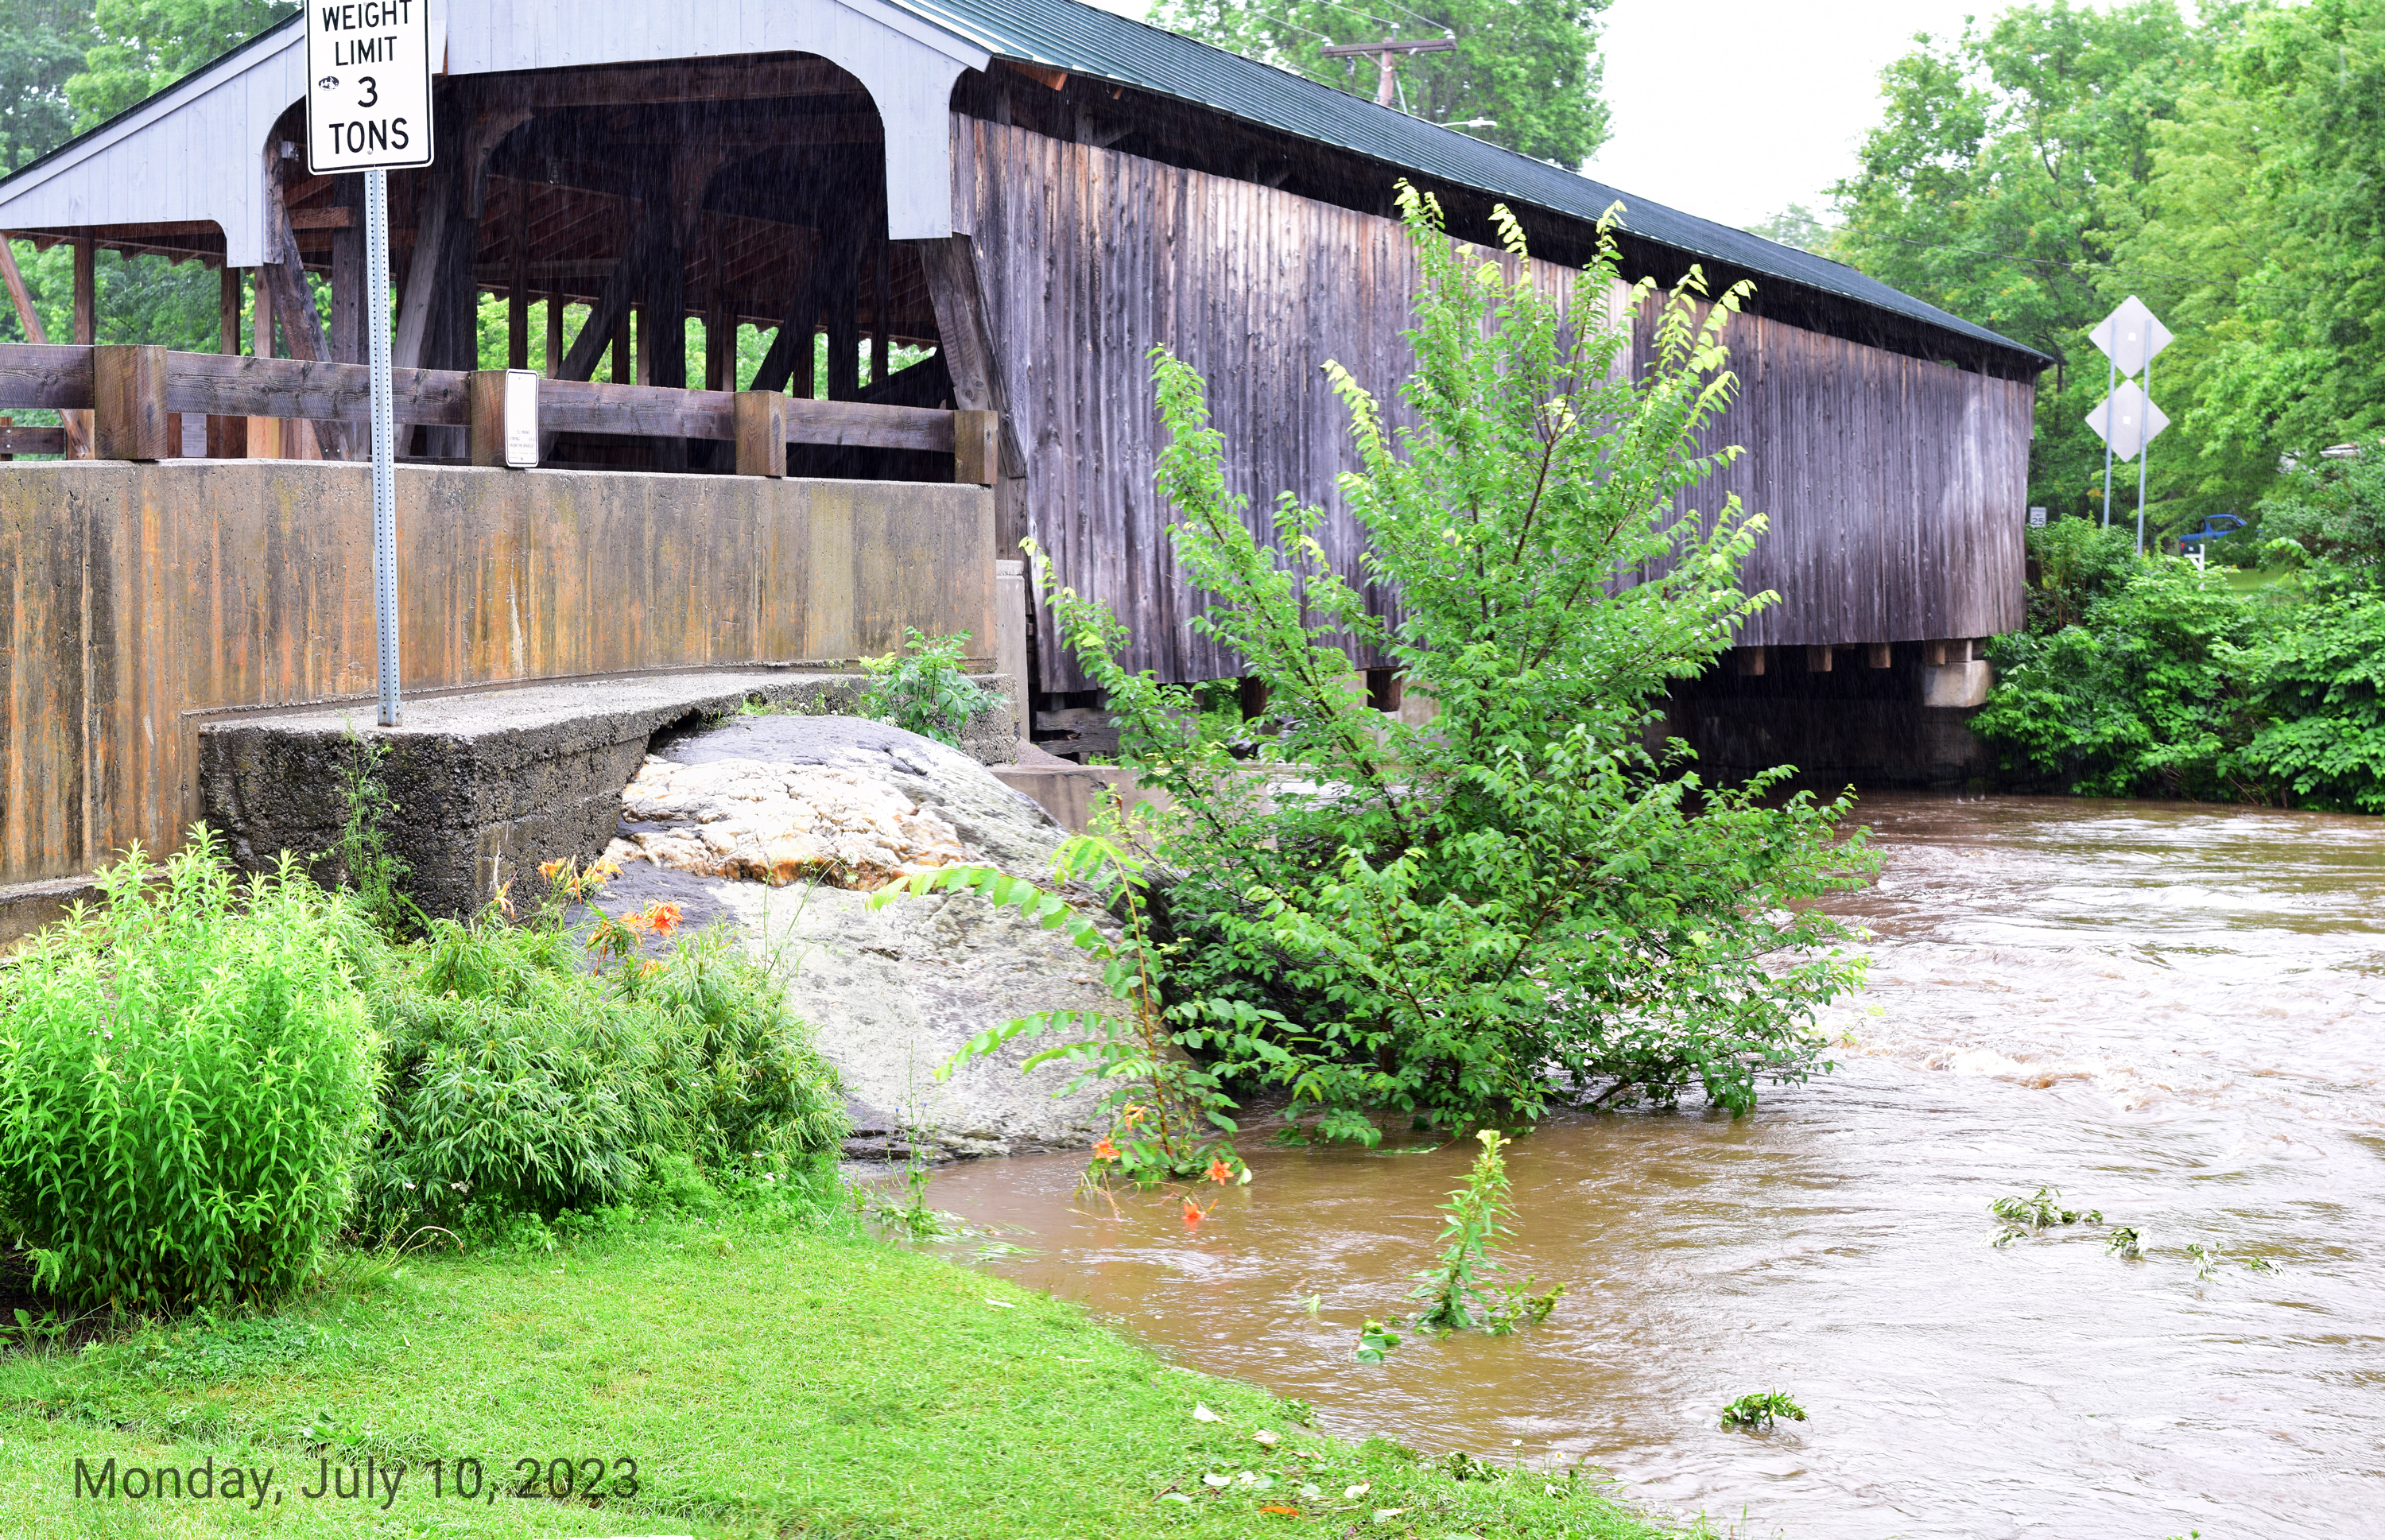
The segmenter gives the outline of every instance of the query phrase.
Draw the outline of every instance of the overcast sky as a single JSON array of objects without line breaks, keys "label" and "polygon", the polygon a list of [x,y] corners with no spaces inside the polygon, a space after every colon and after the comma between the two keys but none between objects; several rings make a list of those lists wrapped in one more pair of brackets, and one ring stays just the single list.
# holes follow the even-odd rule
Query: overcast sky
[{"label": "overcast sky", "polygon": [[[1605,92],[1613,110],[1613,135],[1589,169],[1621,191],[1742,228],[1797,201],[1823,214],[1824,189],[1854,169],[1854,147],[1879,116],[1878,72],[1909,48],[1915,31],[1957,36],[1968,14],[1991,15],[2002,6],[1979,0],[1610,0],[1604,27]],[[1093,0],[1107,8],[1141,18],[1148,13],[1147,0]]]},{"label": "overcast sky", "polygon": [[1588,168],[1592,175],[1622,191],[1742,228],[1796,201],[1824,214],[1825,188],[1854,168],[1854,147],[1879,115],[1878,71],[1908,49],[1915,31],[1957,37],[1967,14],[1992,15],[2001,6],[1966,0],[1707,0],[1692,7],[1677,0],[1611,0],[1604,28],[1605,94],[1612,110],[1612,137]]}]

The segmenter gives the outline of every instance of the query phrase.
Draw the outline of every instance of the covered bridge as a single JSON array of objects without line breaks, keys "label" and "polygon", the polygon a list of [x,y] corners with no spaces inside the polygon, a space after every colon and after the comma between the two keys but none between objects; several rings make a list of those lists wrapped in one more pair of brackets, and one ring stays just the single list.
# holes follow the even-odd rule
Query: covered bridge
[{"label": "covered bridge", "polygon": [[[1599,215],[1620,200],[1626,275],[1755,282],[1749,318],[1729,339],[1744,389],[1717,436],[1749,447],[1721,484],[1772,520],[1746,577],[1785,596],[1743,635],[1740,671],[1829,670],[1835,650],[1883,668],[1899,644],[1941,666],[2021,620],[2023,503],[2037,353],[1826,260],[1681,213],[1292,75],[1071,0],[775,0],[772,4],[431,0],[438,162],[391,176],[396,364],[430,372],[477,368],[482,296],[502,298],[516,367],[542,328],[555,402],[547,464],[711,475],[742,470],[720,392],[768,391],[893,408],[993,413],[992,551],[1005,558],[1032,535],[1068,582],[1128,619],[1138,665],[1176,682],[1231,676],[1238,666],[1186,624],[1194,602],[1172,571],[1152,477],[1160,438],[1145,353],[1165,344],[1205,373],[1237,484],[1263,510],[1284,487],[1332,507],[1335,473],[1353,464],[1321,364],[1336,358],[1386,399],[1402,375],[1412,271],[1391,202],[1401,177],[1438,193],[1458,235],[1487,241],[1493,201],[1517,208],[1542,262],[1565,269],[1586,260]],[[363,358],[361,180],[306,173],[303,19],[293,18],[0,182],[0,227],[31,239],[197,261],[222,269],[223,350],[348,364]],[[352,454],[361,401],[337,382],[250,396],[178,364],[163,450],[220,458]],[[915,484],[970,476],[949,424],[851,429],[849,413],[791,434],[790,470]],[[458,465],[471,454],[461,395],[429,374],[404,402],[411,458]],[[1040,615],[1030,628],[1038,718],[1062,744],[1093,699]],[[602,379],[688,394],[684,411],[584,393]],[[66,365],[11,401],[81,402]],[[1335,512],[1326,540],[1336,563],[1355,573],[1355,532]],[[329,281],[330,326],[297,301],[303,270]],[[243,282],[281,322],[241,331]],[[750,326],[771,338],[756,366],[741,368],[736,340]],[[86,259],[74,339],[94,336]],[[565,669],[495,658],[479,673]],[[18,429],[19,451],[56,446]]]}]

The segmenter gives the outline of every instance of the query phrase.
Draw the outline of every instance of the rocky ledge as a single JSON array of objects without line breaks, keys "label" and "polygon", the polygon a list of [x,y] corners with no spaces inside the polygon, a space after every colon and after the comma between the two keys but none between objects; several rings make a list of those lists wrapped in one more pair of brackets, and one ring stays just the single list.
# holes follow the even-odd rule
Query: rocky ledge
[{"label": "rocky ledge", "polygon": [[624,910],[663,898],[680,903],[690,922],[728,922],[751,950],[785,972],[791,1004],[818,1028],[821,1049],[844,1075],[856,1126],[852,1154],[883,1154],[918,1137],[941,1156],[981,1156],[1088,1144],[1097,1131],[1096,1095],[1056,1096],[1073,1072],[1057,1065],[1022,1075],[1018,1065],[1042,1044],[1021,1040],[939,1081],[937,1070],[975,1034],[1024,1014],[1109,1004],[1095,961],[1051,932],[969,894],[903,899],[872,911],[868,892],[918,870],[980,860],[1021,876],[1042,876],[1066,833],[1034,801],[1005,785],[968,753],[862,718],[747,716],[656,741],[622,796],[620,833],[606,852],[621,868],[606,907]]}]

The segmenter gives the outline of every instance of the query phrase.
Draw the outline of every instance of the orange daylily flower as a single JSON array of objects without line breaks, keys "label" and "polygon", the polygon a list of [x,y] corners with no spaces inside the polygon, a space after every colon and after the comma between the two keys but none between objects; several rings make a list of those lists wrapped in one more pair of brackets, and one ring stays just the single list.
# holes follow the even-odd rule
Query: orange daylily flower
[{"label": "orange daylily flower", "polygon": [[1192,1197],[1186,1196],[1182,1201],[1182,1221],[1189,1226],[1197,1224],[1209,1216],[1210,1208],[1198,1204]]},{"label": "orange daylily flower", "polygon": [[1220,1184],[1228,1183],[1232,1180],[1233,1172],[1221,1158],[1214,1158],[1205,1173],[1208,1180]]},{"label": "orange daylily flower", "polygon": [[1260,1513],[1280,1515],[1296,1518],[1299,1514],[1297,1508],[1282,1505],[1263,1505],[1258,1509]]},{"label": "orange daylily flower", "polygon": [[657,934],[668,935],[679,926],[682,918],[681,907],[675,903],[664,902],[652,905],[647,911],[647,919],[652,928]]},{"label": "orange daylily flower", "polygon": [[1119,1152],[1109,1137],[1104,1135],[1093,1147],[1094,1158],[1103,1160],[1117,1160],[1119,1157]]}]

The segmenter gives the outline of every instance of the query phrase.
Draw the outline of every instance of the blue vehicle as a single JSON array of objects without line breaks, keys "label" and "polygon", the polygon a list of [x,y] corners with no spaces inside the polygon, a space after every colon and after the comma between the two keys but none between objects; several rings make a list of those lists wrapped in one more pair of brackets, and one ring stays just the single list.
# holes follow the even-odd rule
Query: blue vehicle
[{"label": "blue vehicle", "polygon": [[2200,527],[2179,537],[2181,546],[2190,546],[2200,551],[2204,543],[2224,537],[2243,528],[2245,521],[2241,516],[2222,513],[2206,516]]}]

